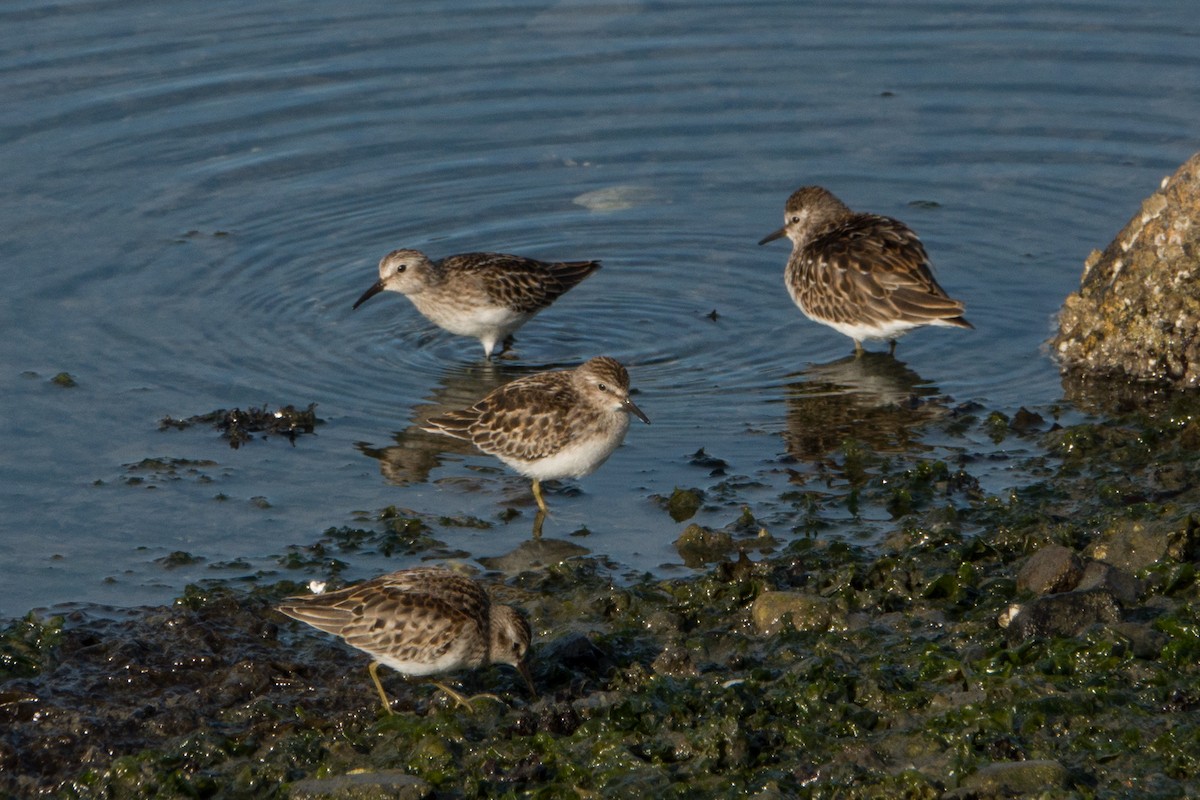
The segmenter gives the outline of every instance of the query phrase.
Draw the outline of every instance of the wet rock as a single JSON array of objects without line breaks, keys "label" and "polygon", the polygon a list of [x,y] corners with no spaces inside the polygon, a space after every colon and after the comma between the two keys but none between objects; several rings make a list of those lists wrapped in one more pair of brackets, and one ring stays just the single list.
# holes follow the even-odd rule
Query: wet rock
[{"label": "wet rock", "polygon": [[1009,422],[1009,425],[1012,430],[1020,435],[1024,435],[1041,431],[1045,424],[1045,420],[1040,414],[1030,411],[1021,406]]},{"label": "wet rock", "polygon": [[513,550],[506,554],[478,558],[479,562],[488,568],[508,574],[518,574],[524,571],[537,569],[587,555],[590,551],[583,546],[563,540],[538,537],[525,540]]},{"label": "wet rock", "polygon": [[754,601],[751,611],[754,627],[760,634],[773,635],[789,627],[798,631],[823,631],[845,626],[844,614],[827,598],[799,592],[781,591],[762,592]]},{"label": "wet rock", "polygon": [[700,674],[688,650],[679,642],[669,642],[652,662],[651,667],[657,674],[675,677],[693,677]]},{"label": "wet rock", "polygon": [[536,651],[536,660],[540,672],[547,672],[551,680],[563,679],[570,680],[590,679],[599,680],[613,668],[614,663],[610,656],[588,637],[582,634],[571,634],[553,640]]},{"label": "wet rock", "polygon": [[1017,575],[1017,586],[1019,590],[1025,590],[1037,595],[1043,595],[1071,590],[1077,585],[1084,571],[1084,565],[1082,559],[1066,546],[1051,544],[1038,549],[1024,564]]},{"label": "wet rock", "polygon": [[749,579],[756,573],[757,564],[748,557],[745,550],[740,550],[736,561],[722,561],[714,567],[714,577],[721,582],[730,583],[738,583]]},{"label": "wet rock", "polygon": [[714,530],[694,523],[685,528],[674,544],[686,564],[690,566],[698,566],[707,562],[720,561],[734,549],[733,538],[728,532]]},{"label": "wet rock", "polygon": [[1155,629],[1148,624],[1131,622],[1114,625],[1115,631],[1129,640],[1134,656],[1142,659],[1155,660],[1159,658],[1163,649],[1171,639],[1168,635]]},{"label": "wet rock", "polygon": [[328,778],[300,780],[290,785],[290,800],[419,800],[433,795],[432,786],[424,780],[397,770],[384,770],[377,772],[355,773]]},{"label": "wet rock", "polygon": [[681,522],[689,519],[694,516],[699,509],[703,500],[703,492],[698,489],[681,489],[676,487],[664,504],[669,514],[674,521]]},{"label": "wet rock", "polygon": [[1030,795],[1065,786],[1067,777],[1067,770],[1061,763],[1051,760],[1028,760],[1015,762],[997,763],[986,765],[964,779],[959,791],[950,796],[975,797],[1010,797],[1014,795]]},{"label": "wet rock", "polygon": [[1094,542],[1085,552],[1090,557],[1129,572],[1134,572],[1150,566],[1171,555],[1172,536],[1178,529],[1170,523],[1149,523],[1135,520],[1119,519]]},{"label": "wet rock", "polygon": [[1007,637],[1011,646],[1027,640],[1077,636],[1095,623],[1114,624],[1120,621],[1120,608],[1111,594],[1101,590],[1067,592],[1045,596],[1011,610],[1001,621],[1002,627],[1007,620]]},{"label": "wet rock", "polygon": [[1143,594],[1143,583],[1131,574],[1104,562],[1090,561],[1085,568],[1076,588],[1081,591],[1096,589],[1106,591],[1122,604],[1131,605],[1137,602]]},{"label": "wet rock", "polygon": [[701,448],[689,457],[689,464],[706,469],[710,469],[710,476],[717,477],[725,475],[728,464],[725,460],[707,453],[704,448]]},{"label": "wet rock", "polygon": [[1086,260],[1079,291],[1068,296],[1059,314],[1059,332],[1050,344],[1066,372],[1117,376],[1184,387],[1200,386],[1200,152],[1194,155],[1149,198],[1103,253],[1095,252]]}]

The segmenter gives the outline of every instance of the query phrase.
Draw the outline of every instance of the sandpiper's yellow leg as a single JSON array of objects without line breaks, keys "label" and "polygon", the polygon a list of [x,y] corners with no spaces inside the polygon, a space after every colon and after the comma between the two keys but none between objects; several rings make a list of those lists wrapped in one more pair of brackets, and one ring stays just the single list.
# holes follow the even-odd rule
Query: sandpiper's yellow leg
[{"label": "sandpiper's yellow leg", "polygon": [[547,515],[544,511],[539,510],[536,515],[533,527],[532,536],[535,540],[541,538],[543,524]]},{"label": "sandpiper's yellow leg", "polygon": [[383,688],[377,673],[377,670],[380,665],[379,662],[372,661],[368,669],[379,695],[384,708],[389,715],[394,713],[391,708],[389,700]]},{"label": "sandpiper's yellow leg", "polygon": [[505,702],[495,694],[483,693],[475,695],[469,698],[465,697],[460,693],[441,683],[436,681],[430,681],[434,685],[456,701],[457,704],[464,707],[473,712],[474,708],[472,702],[477,699],[482,698],[490,699],[500,703]]},{"label": "sandpiper's yellow leg", "polygon": [[543,514],[547,513],[547,508],[543,498],[540,482],[538,479],[533,479],[532,484],[532,491],[540,511]]},{"label": "sandpiper's yellow leg", "polygon": [[865,351],[862,344],[859,340],[854,340],[855,348],[855,358],[861,358]]},{"label": "sandpiper's yellow leg", "polygon": [[[457,705],[465,707],[471,711],[475,711],[472,703],[475,699],[482,698],[494,700],[501,703],[505,702],[496,695],[488,693],[477,694],[469,698],[440,682],[430,680],[432,684],[453,699]],[[387,696],[383,688],[377,672],[380,663],[373,661],[368,668],[385,710],[390,715],[394,714]]]}]

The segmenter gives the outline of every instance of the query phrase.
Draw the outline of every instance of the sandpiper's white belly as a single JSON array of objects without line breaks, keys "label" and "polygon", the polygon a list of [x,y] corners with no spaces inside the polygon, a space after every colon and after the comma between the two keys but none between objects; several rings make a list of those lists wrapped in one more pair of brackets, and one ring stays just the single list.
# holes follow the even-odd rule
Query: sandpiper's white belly
[{"label": "sandpiper's white belly", "polygon": [[879,324],[872,325],[859,323],[835,322],[804,313],[815,322],[823,324],[856,341],[873,340],[893,340],[922,325],[911,321],[903,320],[892,320]]},{"label": "sandpiper's white belly", "polygon": [[538,480],[584,477],[602,465],[621,444],[630,424],[628,415],[623,412],[614,412],[612,424],[590,436],[578,438],[553,455],[533,461],[500,456],[501,460],[526,477]]},{"label": "sandpiper's white belly", "polygon": [[436,303],[426,303],[418,296],[411,299],[421,313],[437,325],[452,333],[477,338],[484,338],[489,335],[497,339],[503,338],[517,329],[530,318],[533,314],[515,311],[504,306],[459,304],[442,302]]},{"label": "sandpiper's white belly", "polygon": [[447,672],[479,665],[468,658],[465,638],[434,660],[411,660],[382,652],[372,653],[378,662],[405,675],[419,677]]}]

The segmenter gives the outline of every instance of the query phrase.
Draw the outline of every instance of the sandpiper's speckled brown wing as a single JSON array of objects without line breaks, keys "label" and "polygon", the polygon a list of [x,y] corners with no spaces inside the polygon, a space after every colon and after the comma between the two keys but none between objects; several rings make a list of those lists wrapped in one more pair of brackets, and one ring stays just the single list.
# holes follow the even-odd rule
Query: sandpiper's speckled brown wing
[{"label": "sandpiper's speckled brown wing", "polygon": [[546,307],[601,267],[600,261],[544,262],[521,256],[497,253],[470,253],[450,256],[440,262],[444,269],[462,274],[477,274],[486,286],[488,295],[493,298],[502,300],[507,307],[522,313],[534,313]]},{"label": "sandpiper's speckled brown wing", "polygon": [[470,579],[447,570],[434,568],[417,568],[399,571],[332,592],[289,598],[278,607],[282,613],[344,639],[350,645],[377,658],[384,657],[386,661],[411,664],[419,675],[421,665],[437,664],[452,650],[465,649],[467,653],[458,666],[479,666],[487,654],[490,600],[483,588]]},{"label": "sandpiper's speckled brown wing", "polygon": [[883,324],[899,319],[922,323],[938,320],[963,327],[973,327],[962,316],[964,304],[949,297],[934,278],[925,249],[914,232],[898,220],[871,214],[857,214],[816,235],[789,266],[788,282],[810,314],[839,323]]},{"label": "sandpiper's speckled brown wing", "polygon": [[429,420],[427,429],[472,442],[483,452],[502,457],[530,461],[553,455],[569,443],[573,426],[580,423],[579,415],[593,413],[581,406],[569,371],[557,371],[525,376],[500,387],[470,408],[452,411]]}]

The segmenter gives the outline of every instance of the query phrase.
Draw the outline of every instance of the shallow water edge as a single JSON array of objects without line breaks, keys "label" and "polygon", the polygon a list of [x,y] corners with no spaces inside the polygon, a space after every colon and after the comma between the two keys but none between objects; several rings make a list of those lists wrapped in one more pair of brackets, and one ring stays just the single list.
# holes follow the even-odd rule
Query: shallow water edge
[{"label": "shallow water edge", "polygon": [[[982,432],[1025,453],[1004,460],[1012,488],[997,494],[986,489],[989,461],[963,451],[955,461],[849,438],[827,452],[821,482],[800,475],[794,497],[774,499],[810,511],[807,535],[775,536],[755,502],[736,505],[737,486],[726,486],[730,522],[720,527],[697,525],[678,544],[704,566],[695,577],[621,579],[603,558],[564,555],[552,543],[528,544],[529,563],[491,566],[482,576],[497,600],[525,608],[535,630],[533,674],[541,697],[531,702],[515,673],[502,667],[458,677],[472,691],[497,692],[503,700],[466,715],[426,686],[386,676],[397,715],[383,719],[361,655],[280,616],[270,606],[314,576],[338,581],[341,551],[437,551],[427,520],[390,508],[289,553],[294,580],[215,580],[191,587],[173,606],[116,612],[89,608],[13,621],[0,639],[1,790],[22,795],[51,790],[63,796],[308,796],[351,791],[327,780],[354,773],[358,783],[424,797],[559,796],[578,792],[617,797],[636,791],[695,797],[990,797],[1034,789],[1045,797],[1182,797],[1199,792],[1200,726],[1195,719],[1200,649],[1197,583],[1200,403],[1194,396],[1144,397],[1139,409],[1061,426],[1028,411],[1020,420],[961,406],[931,416],[925,436],[961,443]],[[880,547],[825,536],[831,506],[889,510],[891,533]],[[691,506],[683,491],[663,501],[663,522]]]}]

